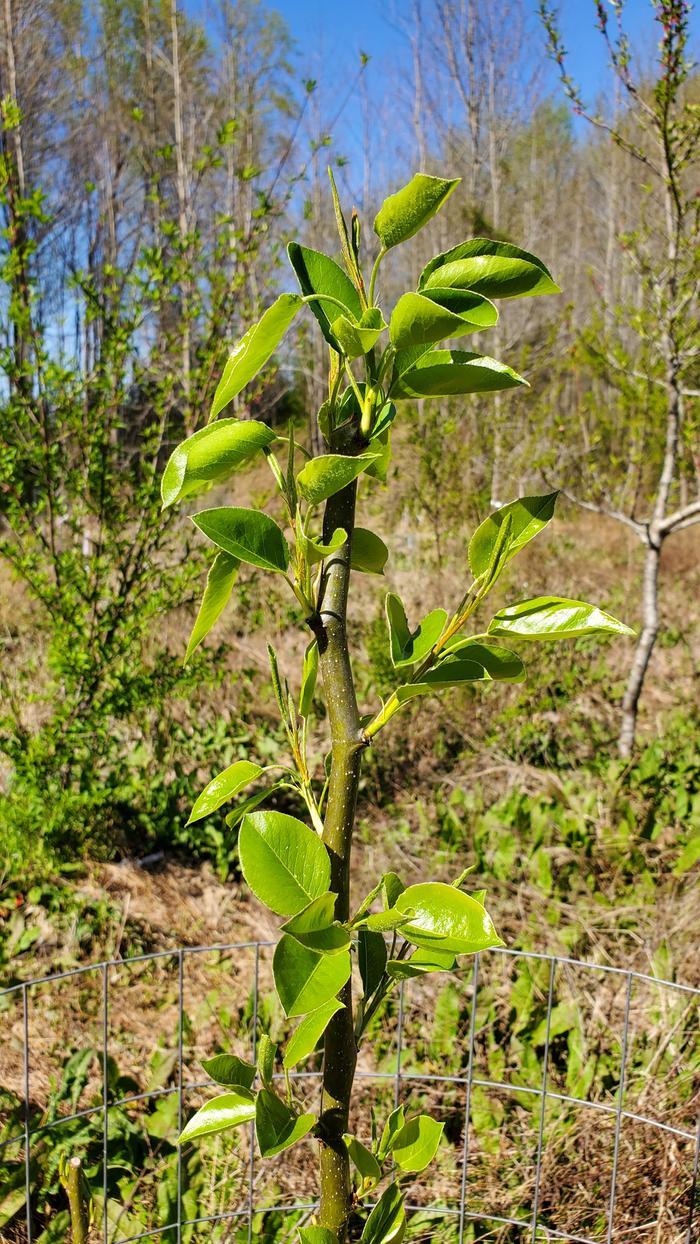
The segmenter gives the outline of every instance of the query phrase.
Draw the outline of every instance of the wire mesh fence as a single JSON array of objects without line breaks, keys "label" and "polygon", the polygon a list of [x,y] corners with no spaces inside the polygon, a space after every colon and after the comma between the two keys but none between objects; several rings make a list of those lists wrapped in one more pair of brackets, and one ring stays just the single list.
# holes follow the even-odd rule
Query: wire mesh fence
[{"label": "wire mesh fence", "polygon": [[[427,978],[404,982],[359,1057],[356,1130],[367,1139],[370,1105],[380,1113],[402,1102],[429,1109],[447,1125],[437,1170],[416,1178],[410,1194],[409,1240],[568,1241],[574,1244],[694,1244],[700,1237],[698,1170],[700,1155],[700,989],[642,973],[528,952],[500,950],[477,957],[447,981]],[[221,1048],[255,1059],[258,1036],[281,1023],[273,1003],[270,942],[248,942],[156,952],[77,968],[0,990],[4,1058],[0,1168],[0,1241],[52,1244],[68,1221],[55,1180],[59,1152],[83,1157],[97,1211],[94,1233],[107,1244],[131,1244],[146,1238],[181,1244],[202,1238],[240,1242],[291,1239],[315,1209],[311,1146],[299,1146],[280,1163],[261,1163],[252,1133],[208,1151],[179,1149],[172,1142],[192,1109],[206,1099],[210,1084],[199,1062]],[[293,1076],[299,1097],[319,1092],[320,1059]]]}]

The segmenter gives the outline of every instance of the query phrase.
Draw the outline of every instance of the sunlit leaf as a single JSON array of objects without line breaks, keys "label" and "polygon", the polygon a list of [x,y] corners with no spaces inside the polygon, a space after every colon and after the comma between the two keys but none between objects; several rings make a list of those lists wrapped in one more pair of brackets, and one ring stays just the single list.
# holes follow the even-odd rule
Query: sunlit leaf
[{"label": "sunlit leaf", "polygon": [[544,596],[522,601],[501,610],[492,620],[488,629],[489,634],[532,640],[553,640],[599,634],[635,635],[633,630],[596,606],[581,601],[549,596]]},{"label": "sunlit leaf", "polygon": [[313,900],[328,892],[330,881],[330,863],[327,850],[316,833],[306,825],[292,816],[273,811],[249,813],[243,820],[239,837],[239,852],[242,871],[247,882],[254,894],[273,911],[281,915],[289,916],[298,913]]},{"label": "sunlit leaf", "polygon": [[304,1016],[297,1027],[289,1038],[283,1059],[283,1065],[286,1069],[290,1069],[305,1059],[314,1051],[334,1014],[343,1009],[343,1005],[336,997],[331,999]]},{"label": "sunlit leaf", "polygon": [[391,1146],[391,1153],[399,1169],[405,1172],[417,1173],[425,1169],[433,1159],[438,1149],[445,1125],[426,1115],[419,1115],[407,1121],[394,1137]]},{"label": "sunlit leaf", "polygon": [[402,927],[402,935],[414,944],[455,954],[469,954],[504,944],[495,931],[491,918],[482,905],[461,891],[444,883],[430,882],[410,886],[399,896],[396,906],[399,912],[410,913],[410,922]]},{"label": "sunlit leaf", "polygon": [[281,530],[271,517],[259,510],[236,507],[221,507],[203,511],[193,517],[194,523],[215,545],[242,561],[264,569],[285,573],[289,562],[289,551],[287,543]]},{"label": "sunlit leaf", "polygon": [[185,498],[206,490],[214,484],[222,482],[248,463],[263,449],[276,439],[274,432],[264,424],[253,420],[223,419],[200,430],[175,447],[161,479],[161,495],[164,509]]},{"label": "sunlit leaf", "polygon": [[315,1115],[298,1115],[268,1088],[263,1088],[258,1094],[255,1113],[256,1133],[261,1155],[267,1158],[286,1150],[307,1136],[316,1123]]},{"label": "sunlit leaf", "polygon": [[221,550],[216,555],[208,573],[204,594],[188,643],[185,658],[185,665],[200,644],[209,633],[229,600],[238,572],[241,560]]},{"label": "sunlit leaf", "polygon": [[405,241],[414,235],[437,213],[460,182],[460,178],[448,180],[419,173],[412,178],[410,182],[385,200],[374,221],[374,229],[385,251]]},{"label": "sunlit leaf", "polygon": [[510,518],[510,531],[507,551],[503,555],[503,561],[507,562],[549,523],[554,513],[558,492],[543,495],[522,497],[495,511],[478,527],[470,542],[468,552],[469,562],[473,575],[477,577],[487,571],[498,539],[500,529],[505,520]]},{"label": "sunlit leaf", "polygon": [[375,453],[353,456],[335,454],[321,455],[308,461],[297,476],[297,485],[302,496],[312,505],[318,505],[353,482],[378,457]]},{"label": "sunlit leaf", "polygon": [[189,1120],[178,1139],[178,1144],[206,1135],[227,1130],[249,1122],[255,1118],[256,1110],[254,1093],[241,1087],[235,1091],[221,1095],[208,1102]]},{"label": "sunlit leaf", "polygon": [[381,1168],[376,1158],[367,1147],[354,1136],[346,1133],[344,1139],[350,1158],[360,1177],[359,1196],[363,1196],[373,1189],[380,1180],[382,1176]]},{"label": "sunlit leaf", "polygon": [[354,527],[351,548],[351,568],[360,572],[382,575],[390,552],[385,543],[375,533],[361,527]]},{"label": "sunlit leaf", "polygon": [[340,924],[335,921],[335,906],[336,894],[329,892],[318,897],[283,924],[282,929],[303,945],[325,954],[334,954],[348,948],[350,944],[349,932]]},{"label": "sunlit leaf", "polygon": [[390,392],[393,400],[438,396],[462,395],[500,391],[522,386],[529,383],[509,367],[492,358],[462,351],[450,350],[432,350],[420,356],[414,366],[394,379]]},{"label": "sunlit leaf", "polygon": [[[288,255],[303,294],[307,296],[313,294],[327,295],[341,304],[351,322],[360,320],[362,313],[360,298],[353,284],[340,266],[333,260],[322,253],[293,242],[288,245]],[[331,322],[344,312],[331,301],[314,300],[308,304],[319,324],[325,338],[332,347],[340,352],[340,344],[332,332]]]},{"label": "sunlit leaf", "polygon": [[246,761],[239,761],[230,766],[211,780],[198,797],[193,807],[187,825],[191,824],[208,815],[230,800],[242,789],[260,777],[263,772],[262,766]]},{"label": "sunlit leaf", "polygon": [[207,1075],[218,1084],[227,1087],[242,1087],[247,1090],[251,1089],[256,1073],[256,1066],[233,1055],[220,1054],[210,1059],[202,1060],[202,1065]]},{"label": "sunlit leaf", "polygon": [[403,1197],[398,1184],[393,1183],[388,1186],[371,1212],[365,1224],[361,1237],[362,1244],[399,1244],[405,1234],[406,1222]]},{"label": "sunlit leaf", "polygon": [[255,377],[277,348],[303,304],[301,298],[294,294],[281,294],[258,322],[251,327],[230,354],[214,396],[209,417],[212,421],[236,395]]},{"label": "sunlit leaf", "polygon": [[326,955],[303,946],[288,934],[283,934],[274,952],[273,969],[276,989],[287,1017],[301,1016],[317,1009],[336,996],[350,976],[351,964],[349,951]]},{"label": "sunlit leaf", "polygon": [[506,298],[561,293],[545,265],[535,256],[511,244],[490,239],[473,238],[432,259],[422,272],[419,282],[419,289],[458,287],[479,293],[489,298]]},{"label": "sunlit leaf", "polygon": [[393,664],[397,669],[421,661],[432,649],[443,631],[447,618],[447,612],[442,609],[433,610],[413,632],[409,628],[403,604],[397,594],[387,593],[385,608],[390,640],[390,653]]}]

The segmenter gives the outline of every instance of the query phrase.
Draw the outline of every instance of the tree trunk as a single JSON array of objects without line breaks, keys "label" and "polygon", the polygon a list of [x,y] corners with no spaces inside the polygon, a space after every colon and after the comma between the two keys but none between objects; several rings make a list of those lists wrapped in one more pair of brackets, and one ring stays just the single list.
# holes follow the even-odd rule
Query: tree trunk
[{"label": "tree trunk", "polygon": [[[350,911],[350,867],[351,845],[363,745],[363,738],[347,642],[346,625],[352,532],[355,518],[356,483],[329,499],[324,518],[324,538],[328,539],[339,526],[349,533],[348,541],[326,563],[320,597],[317,632],[321,668],[327,698],[332,747],[332,765],[323,837],[331,859],[331,888],[336,894],[336,919],[347,921]],[[341,1244],[345,1241],[347,1222],[353,1205],[348,1153],[342,1136],[348,1129],[348,1115],[356,1062],[351,981],[340,995],[345,1007],[334,1016],[326,1030],[320,1124],[321,1142],[320,1165],[321,1199],[319,1224],[335,1233]]]},{"label": "tree trunk", "polygon": [[619,755],[625,759],[630,759],[635,740],[638,706],[646,674],[658,633],[659,626],[658,605],[658,578],[662,540],[647,545],[644,573],[643,594],[643,625],[637,644],[622,705],[622,725],[618,741]]}]

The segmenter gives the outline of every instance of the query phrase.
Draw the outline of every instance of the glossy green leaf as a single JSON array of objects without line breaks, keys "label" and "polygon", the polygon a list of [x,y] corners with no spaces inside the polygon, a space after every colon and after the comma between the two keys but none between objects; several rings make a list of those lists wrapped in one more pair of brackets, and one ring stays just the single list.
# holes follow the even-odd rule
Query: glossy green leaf
[{"label": "glossy green leaf", "polygon": [[254,378],[276,350],[303,304],[301,298],[294,294],[282,294],[265,312],[259,321],[251,327],[230,354],[214,396],[209,417],[212,421],[236,395]]},{"label": "glossy green leaf", "polygon": [[421,661],[432,649],[441,634],[447,619],[447,611],[440,609],[432,610],[413,633],[409,628],[403,604],[397,594],[388,592],[385,603],[385,609],[390,640],[390,653],[393,664],[397,669]]},{"label": "glossy green leaf", "polygon": [[392,871],[388,871],[381,877],[381,892],[386,910],[394,906],[398,897],[406,888],[398,875]]},{"label": "glossy green leaf", "polygon": [[271,1087],[272,1083],[277,1047],[268,1034],[263,1032],[258,1039],[257,1048],[257,1070],[261,1083],[266,1087]]},{"label": "glossy green leaf", "polygon": [[426,1115],[419,1115],[407,1121],[395,1136],[391,1145],[391,1153],[397,1166],[404,1172],[416,1173],[425,1169],[436,1155],[445,1125]]},{"label": "glossy green leaf", "polygon": [[316,1123],[315,1115],[298,1115],[273,1092],[267,1088],[263,1088],[258,1094],[255,1113],[256,1133],[261,1155],[266,1158],[271,1157],[289,1148],[307,1136]]},{"label": "glossy green leaf", "polygon": [[363,986],[363,995],[366,1000],[373,994],[383,976],[385,967],[387,963],[387,949],[383,935],[379,932],[364,928],[360,928],[358,936],[358,964]]},{"label": "glossy green leaf", "polygon": [[470,542],[468,552],[469,564],[475,578],[487,571],[498,538],[501,525],[510,516],[511,524],[508,550],[503,559],[507,562],[549,523],[554,513],[558,492],[538,496],[522,497],[495,511],[478,527]]},{"label": "glossy green leaf", "polygon": [[374,230],[381,242],[383,249],[387,250],[405,241],[414,235],[437,213],[460,182],[460,178],[448,180],[417,173],[408,184],[385,200],[374,221]]},{"label": "glossy green leaf", "polygon": [[271,786],[264,790],[258,792],[244,800],[231,812],[226,815],[225,822],[229,828],[235,828],[243,819],[247,814],[255,810],[261,803],[265,801],[276,791],[280,788],[282,782],[275,782]]},{"label": "glossy green leaf", "polygon": [[[322,253],[291,242],[288,247],[288,256],[304,296],[320,294],[329,296],[342,304],[351,321],[360,321],[362,310],[359,295],[349,278],[336,262]],[[340,351],[340,346],[331,329],[331,323],[343,312],[331,302],[313,301],[308,305],[316,318],[327,341],[335,349]]]},{"label": "glossy green leaf", "polygon": [[297,538],[303,554],[308,564],[313,565],[318,563],[338,550],[347,541],[347,532],[342,528],[336,528],[328,542],[306,535],[299,524],[297,531]]},{"label": "glossy green leaf", "polygon": [[400,927],[407,922],[408,917],[398,912],[394,909],[372,913],[364,917],[360,926],[376,932],[388,932]]},{"label": "glossy green leaf", "polygon": [[377,1150],[378,1161],[383,1162],[389,1153],[394,1139],[404,1125],[405,1121],[405,1110],[401,1104],[391,1112],[383,1129]]},{"label": "glossy green leaf", "polygon": [[276,988],[286,1015],[290,1018],[307,1014],[334,998],[349,978],[351,970],[351,963],[349,950],[327,956],[302,945],[288,934],[283,934],[275,950],[273,961],[273,970]]},{"label": "glossy green leaf", "polygon": [[307,717],[311,713],[319,666],[319,653],[317,641],[314,639],[307,647],[304,655],[299,705],[299,712],[302,717]]},{"label": "glossy green leaf", "polygon": [[423,294],[409,292],[400,297],[392,313],[390,323],[390,335],[392,343],[397,350],[405,349],[424,344],[432,344],[469,333],[484,326],[480,321],[471,319],[468,313],[459,315]]},{"label": "glossy green leaf", "polygon": [[535,256],[511,244],[490,239],[473,238],[432,259],[422,273],[419,282],[419,289],[424,290],[436,287],[458,287],[477,292],[489,298],[506,298],[561,293],[545,265]]},{"label": "glossy green leaf", "polygon": [[522,386],[529,383],[509,367],[489,357],[456,350],[433,350],[420,357],[413,367],[394,380],[390,392],[393,401],[433,396],[463,395],[499,391]]},{"label": "glossy green leaf", "polygon": [[442,971],[450,971],[454,969],[456,961],[453,952],[419,947],[409,958],[400,960],[388,960],[387,965],[387,972],[393,979],[410,979],[415,977]]},{"label": "glossy green leaf", "polygon": [[410,886],[399,896],[396,906],[399,912],[411,912],[410,922],[402,927],[402,935],[414,944],[457,954],[468,954],[503,945],[494,928],[491,918],[482,905],[461,891],[444,883],[432,882]]},{"label": "glossy green leaf", "polygon": [[161,479],[161,495],[164,509],[187,497],[204,491],[216,483],[222,482],[237,470],[244,466],[275,439],[275,433],[263,423],[252,420],[225,419],[201,429],[176,447],[169,460]]},{"label": "glossy green leaf", "polygon": [[211,630],[229,600],[237,576],[240,563],[239,559],[226,552],[219,551],[209,569],[204,594],[188,643],[185,658],[185,665],[189,660],[194,652]]},{"label": "glossy green leaf", "polygon": [[236,507],[221,507],[203,511],[193,517],[194,523],[215,545],[242,561],[264,569],[286,573],[289,561],[289,549],[282,531],[272,518],[259,510]]},{"label": "glossy green leaf", "polygon": [[202,1060],[202,1065],[207,1075],[218,1084],[227,1087],[242,1087],[247,1090],[251,1089],[256,1073],[256,1066],[233,1055],[221,1054],[207,1060]]},{"label": "glossy green leaf", "polygon": [[233,797],[242,789],[260,777],[263,772],[262,766],[246,761],[239,761],[230,766],[211,780],[198,797],[193,807],[187,825],[191,824],[216,810]]},{"label": "glossy green leaf", "polygon": [[356,1137],[349,1134],[344,1134],[344,1141],[351,1160],[360,1177],[359,1197],[364,1196],[375,1187],[382,1177],[381,1168],[375,1156]]},{"label": "glossy green leaf", "polygon": [[350,360],[364,355],[374,347],[382,333],[387,327],[380,310],[376,308],[368,308],[362,315],[359,322],[352,321],[346,316],[340,315],[336,319],[332,318],[331,332],[339,344],[343,352]]},{"label": "glossy green leaf", "polygon": [[395,352],[392,367],[392,378],[390,386],[390,392],[394,391],[403,376],[414,369],[420,359],[426,355],[432,353],[432,347],[430,343],[401,350]]},{"label": "glossy green leaf", "polygon": [[488,628],[489,634],[512,637],[529,640],[555,640],[597,634],[634,635],[633,630],[596,606],[581,601],[551,596],[545,596],[522,601],[505,608],[495,615]]},{"label": "glossy green leaf", "polygon": [[424,296],[428,297],[435,303],[456,315],[460,316],[472,325],[474,330],[493,327],[499,320],[499,312],[494,303],[482,295],[467,289],[431,286],[429,290],[424,291]]},{"label": "glossy green leaf", "polygon": [[301,911],[283,924],[282,929],[303,945],[325,954],[335,954],[347,949],[350,944],[350,935],[344,927],[335,921],[335,906],[336,894],[329,892],[315,899]]},{"label": "glossy green leaf", "polygon": [[325,1228],[318,1226],[310,1226],[312,1227],[301,1228],[299,1233],[300,1239],[300,1244],[338,1244],[338,1238],[336,1234]]},{"label": "glossy green leaf", "polygon": [[377,454],[374,460],[368,467],[366,473],[369,477],[377,479],[382,483],[387,483],[389,465],[391,461],[391,429],[387,428],[382,434],[372,439],[369,446],[370,452]]},{"label": "glossy green leaf", "polygon": [[288,916],[298,913],[314,899],[326,893],[330,884],[330,863],[327,850],[316,833],[306,825],[292,816],[273,811],[249,813],[243,820],[239,837],[239,851],[241,866],[245,879],[253,893],[276,914]]},{"label": "glossy green leaf", "polygon": [[189,1120],[178,1139],[178,1144],[206,1135],[227,1130],[249,1122],[254,1119],[256,1114],[255,1095],[250,1091],[242,1087],[235,1091],[221,1095],[208,1102]]},{"label": "glossy green leaf", "polygon": [[367,529],[360,527],[354,527],[351,549],[351,568],[360,572],[382,575],[390,552],[379,536]]},{"label": "glossy green leaf", "polygon": [[343,1003],[333,997],[316,1009],[306,1014],[292,1034],[288,1041],[283,1060],[283,1065],[285,1069],[289,1070],[305,1059],[314,1051],[334,1014],[343,1009]]},{"label": "glossy green leaf", "polygon": [[362,1244],[399,1244],[405,1234],[406,1222],[402,1193],[395,1182],[388,1186],[371,1212],[365,1224],[361,1237]]},{"label": "glossy green leaf", "polygon": [[385,432],[389,430],[396,416],[397,412],[396,406],[392,403],[386,402],[382,407],[376,416],[371,436],[370,443],[382,437]]},{"label": "glossy green leaf", "polygon": [[[526,673],[522,660],[517,654],[502,646],[469,638],[454,641],[436,667],[424,676],[424,681],[430,685],[453,685],[452,680],[456,670],[458,682],[464,680],[462,667],[466,662],[478,665],[483,672],[479,678],[516,683],[525,681]],[[471,681],[471,677],[465,673],[466,680]]]},{"label": "glossy green leaf", "polygon": [[335,454],[321,455],[308,461],[298,475],[297,482],[300,493],[311,505],[318,505],[350,484],[373,462],[378,455],[374,453],[354,456]]}]

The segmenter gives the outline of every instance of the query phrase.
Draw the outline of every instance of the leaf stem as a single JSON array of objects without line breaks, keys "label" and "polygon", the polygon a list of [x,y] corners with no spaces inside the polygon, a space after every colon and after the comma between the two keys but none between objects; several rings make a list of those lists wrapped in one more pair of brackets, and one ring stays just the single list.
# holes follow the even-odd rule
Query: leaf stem
[{"label": "leaf stem", "polygon": [[374,306],[374,293],[377,276],[380,264],[386,253],[386,249],[382,247],[378,254],[373,266],[371,274],[368,295],[369,307]]}]

